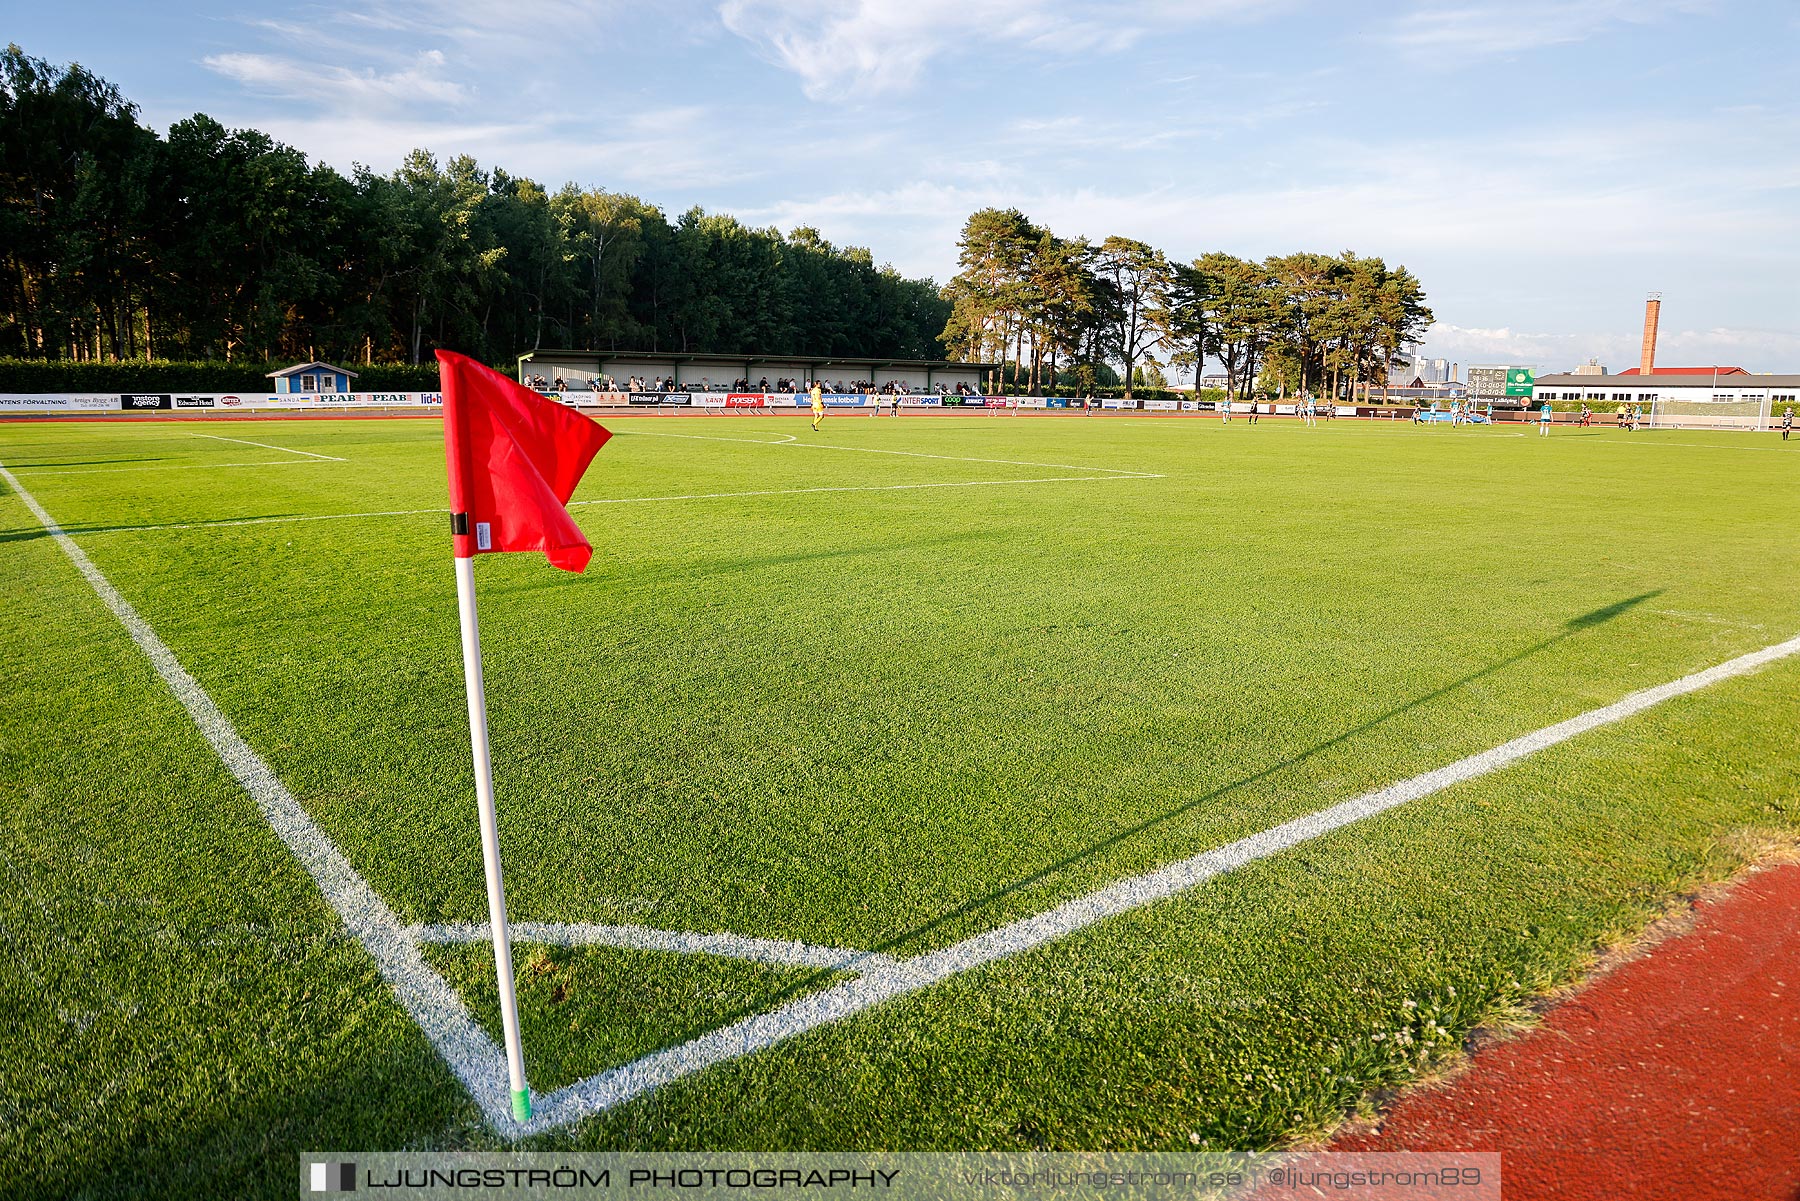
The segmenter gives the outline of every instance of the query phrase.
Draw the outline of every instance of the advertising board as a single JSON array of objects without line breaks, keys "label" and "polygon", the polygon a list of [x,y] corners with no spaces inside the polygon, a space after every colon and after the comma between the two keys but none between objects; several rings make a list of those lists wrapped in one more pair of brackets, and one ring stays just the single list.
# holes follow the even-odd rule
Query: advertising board
[{"label": "advertising board", "polygon": [[93,395],[59,394],[0,394],[0,413],[60,412],[67,411],[118,411],[122,405],[119,394]]}]

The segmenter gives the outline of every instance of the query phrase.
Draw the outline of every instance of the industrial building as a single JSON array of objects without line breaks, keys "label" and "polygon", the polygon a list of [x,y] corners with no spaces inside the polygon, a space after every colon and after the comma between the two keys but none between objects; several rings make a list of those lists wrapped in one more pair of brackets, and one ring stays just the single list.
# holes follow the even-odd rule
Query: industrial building
[{"label": "industrial building", "polygon": [[1537,376],[1533,391],[1533,401],[1580,401],[1593,405],[1642,404],[1647,410],[1656,401],[1675,401],[1732,404],[1768,401],[1778,413],[1783,404],[1800,404],[1800,374],[1756,375],[1741,371],[1698,374],[1686,368],[1642,374],[1636,372],[1607,375],[1577,374],[1573,373]]},{"label": "industrial building", "polygon": [[1651,416],[1652,425],[1750,429],[1766,429],[1785,407],[1800,403],[1800,374],[1753,374],[1738,366],[1658,367],[1655,362],[1660,321],[1661,293],[1652,293],[1647,298],[1639,366],[1610,376],[1594,359],[1568,373],[1538,376],[1532,386],[1532,402],[1578,402],[1609,411],[1625,405],[1636,405]]}]

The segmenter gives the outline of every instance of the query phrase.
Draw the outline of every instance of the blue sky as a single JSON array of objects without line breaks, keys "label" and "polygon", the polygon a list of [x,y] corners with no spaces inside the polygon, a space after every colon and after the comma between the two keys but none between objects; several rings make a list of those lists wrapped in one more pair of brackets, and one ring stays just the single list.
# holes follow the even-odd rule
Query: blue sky
[{"label": "blue sky", "polygon": [[78,61],[118,83],[159,129],[195,111],[264,130],[331,164],[391,170],[411,147],[465,154],[555,187],[566,181],[636,193],[675,214],[695,203],[761,225],[815,224],[835,243],[865,245],[907,273],[949,278],[960,222],[978,206],[1015,206],[1062,234],[1138,236],[1185,260],[1213,248],[1253,257],[1299,249],[1377,254],[1420,275],[1438,317],[1426,350],[1459,362],[1521,362],[1562,369],[1595,356],[1615,370],[1635,364],[1644,293],[1664,292],[1662,363],[1739,363],[1753,370],[1800,371],[1800,7],[1789,0],[1597,0],[1360,4],[1238,0],[678,0],[649,4],[568,0],[369,0],[283,5],[237,3],[35,5],[9,12],[7,36],[38,57]]}]

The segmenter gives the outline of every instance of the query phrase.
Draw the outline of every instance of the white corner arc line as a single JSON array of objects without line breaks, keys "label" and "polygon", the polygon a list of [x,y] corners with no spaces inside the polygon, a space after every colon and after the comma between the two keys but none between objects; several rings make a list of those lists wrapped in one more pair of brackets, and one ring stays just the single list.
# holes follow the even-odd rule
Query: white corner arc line
[{"label": "white corner arc line", "polygon": [[369,951],[385,980],[495,1129],[515,1133],[522,1129],[510,1113],[510,1086],[503,1054],[470,1015],[456,992],[428,965],[393,913],[299,804],[267,764],[244,740],[165,644],[9,470],[0,465],[0,474],[123,626],[182,705],[225,766],[256,802],[272,828],[304,867],[352,935]]},{"label": "white corner arc line", "polygon": [[207,434],[195,432],[193,436],[215,440],[232,442],[260,448],[273,450],[288,454],[305,456],[322,461],[343,462],[348,461],[340,457],[290,448],[281,447],[245,439],[213,434]]},{"label": "white corner arc line", "polygon": [[[889,956],[860,950],[746,936],[727,932],[695,933],[632,925],[515,921],[509,924],[514,941],[564,947],[597,946],[732,958],[777,965],[864,973],[890,968],[894,962]],[[405,933],[419,943],[486,943],[490,937],[487,923],[419,925],[408,927]]]},{"label": "white corner arc line", "polygon": [[1604,725],[1618,722],[1659,704],[1800,653],[1799,636],[1564,720],[1461,760],[1290,821],[1151,872],[1117,882],[1042,913],[1013,922],[936,951],[924,953],[738,1021],[544,1096],[533,1130],[567,1125],[718,1063],[740,1058],[972,969],[1067,936],[1103,920],[1125,914],[1322,835],[1497,770]]},{"label": "white corner arc line", "polygon": [[523,1125],[512,1120],[504,1057],[445,981],[424,962],[414,937],[318,827],[160,639],[10,471],[0,464],[0,473],[121,623],[189,713],[207,740],[306,869],[349,929],[370,952],[383,976],[498,1133],[515,1138],[568,1125],[711,1066],[746,1056],[980,966],[1012,956],[1169,897],[1314,838],[1490,773],[1582,734],[1800,653],[1800,635],[1509,740],[1504,744],[1138,876],[1119,881],[1055,907],[936,950],[898,961],[867,955],[848,968],[863,974],[543,1095],[535,1117]]}]

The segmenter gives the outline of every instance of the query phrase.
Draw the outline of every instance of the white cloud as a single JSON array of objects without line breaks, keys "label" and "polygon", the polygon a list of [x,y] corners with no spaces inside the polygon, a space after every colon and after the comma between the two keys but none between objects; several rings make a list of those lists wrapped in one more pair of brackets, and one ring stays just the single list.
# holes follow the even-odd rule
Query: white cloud
[{"label": "white cloud", "polygon": [[[1570,333],[1534,332],[1501,327],[1486,328],[1440,323],[1431,330],[1425,341],[1427,354],[1453,361],[1466,368],[1469,364],[1494,363],[1533,365],[1544,371],[1567,371],[1594,358],[1614,373],[1638,364],[1641,330],[1628,328]],[[1753,371],[1794,371],[1800,364],[1800,331],[1717,327],[1705,329],[1663,329],[1658,336],[1657,362],[1666,366],[1741,366]],[[1621,315],[1629,319],[1629,306],[1621,306]]]},{"label": "white cloud", "polygon": [[1703,0],[1507,0],[1501,3],[1446,4],[1429,2],[1395,19],[1382,40],[1420,57],[1440,60],[1449,65],[1473,57],[1511,54],[1556,45],[1583,42],[1626,24],[1649,24],[1678,15],[1700,13],[1713,6]]},{"label": "white cloud", "polygon": [[325,64],[281,55],[235,52],[208,56],[202,61],[209,69],[259,92],[284,99],[311,102],[339,111],[358,112],[371,108],[413,107],[419,103],[454,105],[463,103],[471,95],[464,84],[446,76],[446,58],[441,51],[429,50],[418,54],[410,66],[388,72]]},{"label": "white cloud", "polygon": [[308,12],[303,23],[286,14],[245,17],[242,27],[256,34],[268,50],[232,50],[204,57],[202,65],[259,95],[284,102],[279,113],[308,108],[342,114],[358,122],[388,112],[416,122],[420,113],[437,107],[487,105],[489,120],[521,119],[556,102],[570,75],[602,45],[624,6],[603,0],[511,0],[502,6],[485,0],[364,0],[356,4],[334,3]]},{"label": "white cloud", "polygon": [[466,107],[442,118],[391,114],[344,112],[281,116],[258,122],[268,134],[346,172],[354,162],[373,164],[378,172],[390,171],[412,148],[428,148],[441,160],[465,153],[487,167],[502,167],[515,176],[532,178],[553,192],[566,183],[632,191],[650,198],[669,197],[672,209],[686,208],[703,188],[736,186],[751,172],[732,166],[730,132],[710,109],[692,105],[623,114],[598,132],[569,112],[479,115]]},{"label": "white cloud", "polygon": [[627,6],[608,0],[508,0],[503,5],[487,0],[374,0],[336,10],[329,17],[334,22],[387,35],[400,34],[453,44],[482,55],[508,57],[536,48],[552,54],[564,48],[591,46],[593,35],[608,27]]},{"label": "white cloud", "polygon": [[930,66],[963,66],[967,57],[1001,45],[1019,46],[1046,56],[1090,58],[1129,49],[1157,30],[1251,12],[1267,14],[1280,6],[1251,0],[1193,0],[1189,3],[1102,3],[1097,0],[723,0],[718,13],[726,28],[761,49],[771,61],[801,77],[805,94],[814,99],[871,96],[907,90]]},{"label": "white cloud", "polygon": [[[1311,164],[1304,182],[1293,182],[1285,170],[1219,173],[1200,186],[1183,179],[1069,187],[1019,161],[965,162],[952,181],[925,180],[895,187],[848,188],[778,201],[755,210],[782,225],[816,224],[832,236],[888,246],[897,230],[917,231],[908,239],[935,247],[927,262],[902,262],[907,269],[943,275],[954,259],[957,231],[969,212],[985,206],[1016,207],[1064,236],[1124,234],[1146,240],[1183,259],[1217,247],[1256,257],[1303,248],[1333,251],[1348,247],[1420,269],[1422,261],[1503,261],[1544,280],[1555,278],[1559,261],[1571,268],[1600,259],[1731,252],[1794,260],[1800,249],[1780,206],[1760,205],[1750,186],[1722,191],[1703,178],[1657,177],[1648,182],[1632,170],[1590,172],[1549,188],[1532,181],[1553,179],[1589,145],[1583,131],[1559,128],[1550,135],[1526,129],[1492,152],[1473,159],[1453,147],[1429,141],[1373,147],[1344,140],[1292,149],[1293,157]],[[1058,125],[1055,134],[1096,149],[1121,143],[1118,130],[1075,123]],[[1672,141],[1695,146],[1707,138],[1702,126],[1676,136],[1660,125],[1633,159],[1652,162]],[[1506,161],[1516,170],[1496,173],[1489,162]]]},{"label": "white cloud", "polygon": [[[1061,234],[1138,236],[1184,259],[1215,248],[1255,258],[1302,248],[1379,254],[1420,274],[1459,360],[1527,355],[1531,330],[1607,330],[1629,351],[1642,290],[1663,287],[1699,346],[1729,346],[1728,331],[1743,329],[1745,364],[1794,365],[1800,354],[1761,326],[1800,326],[1787,281],[1800,266],[1800,234],[1790,217],[1800,185],[1800,109],[1744,74],[1685,93],[1666,75],[1649,103],[1578,88],[1495,98],[1452,77],[1379,96],[1350,85],[1345,63],[1372,48],[1348,30],[1376,25],[1381,59],[1403,70],[1413,53],[1459,61],[1489,53],[1519,53],[1521,72],[1548,78],[1531,46],[1584,41],[1600,78],[1633,70],[1644,41],[1686,42],[1713,25],[1746,24],[1725,7],[1710,24],[1678,18],[1696,6],[1676,0],[1410,2],[1402,19],[1313,8],[1280,20],[1305,0],[1121,0],[675,0],[653,8],[584,0],[422,0],[328,0],[303,21],[284,10],[253,11],[207,64],[233,95],[217,115],[262,129],[342,168],[359,160],[386,171],[415,145],[475,158],[556,187],[565,181],[631,190],[676,212],[696,202],[760,225],[816,224],[834,243],[864,245],[909,274],[948,278],[962,221],[980,206],[1017,207]],[[1547,345],[1529,360],[1563,365],[1621,353],[1597,333]],[[796,104],[788,87],[768,87],[769,63],[795,75],[818,104]],[[955,94],[926,86],[942,77],[958,82]],[[1466,330],[1502,330],[1486,343]]]}]

